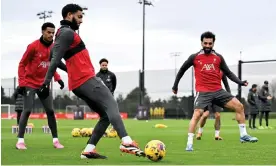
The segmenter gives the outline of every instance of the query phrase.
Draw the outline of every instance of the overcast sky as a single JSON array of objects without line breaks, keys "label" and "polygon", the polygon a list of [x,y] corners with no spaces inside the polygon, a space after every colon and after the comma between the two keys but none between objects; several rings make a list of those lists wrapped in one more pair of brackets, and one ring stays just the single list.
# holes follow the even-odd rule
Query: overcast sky
[{"label": "overcast sky", "polygon": [[[173,52],[182,52],[182,56],[178,58],[177,66],[179,67],[190,54],[197,52],[200,48],[200,36],[202,32],[209,30],[214,32],[217,37],[215,48],[217,52],[223,54],[228,64],[236,64],[240,56],[238,52],[243,51],[242,59],[249,60],[269,59],[276,58],[276,12],[275,8],[276,4],[276,0],[192,0],[160,0],[153,6],[147,7],[146,16],[146,69],[170,69],[174,68],[174,60],[169,54]],[[1,70],[2,78],[12,77],[17,75],[17,71],[18,63],[28,44],[40,37],[43,20],[39,20],[35,13],[46,10],[52,10],[55,12],[50,19],[46,20],[53,22],[58,28],[61,17],[61,8],[68,3],[75,2],[83,6],[89,7],[85,13],[84,22],[81,26],[80,31],[81,36],[87,47],[96,70],[99,69],[98,62],[101,58],[105,57],[110,60],[110,69],[117,72],[120,71],[139,70],[141,68],[142,44],[142,6],[135,0],[79,0],[75,1],[63,0],[2,0],[1,11],[2,20],[1,31],[2,34],[1,39]]]}]

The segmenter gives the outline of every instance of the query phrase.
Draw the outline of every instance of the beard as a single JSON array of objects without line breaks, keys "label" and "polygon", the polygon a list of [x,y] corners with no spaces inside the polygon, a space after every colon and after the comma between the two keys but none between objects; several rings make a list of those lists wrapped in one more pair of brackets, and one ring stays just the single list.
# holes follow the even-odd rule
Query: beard
[{"label": "beard", "polygon": [[211,48],[213,47],[203,47],[203,50],[205,54],[210,54],[213,49]]},{"label": "beard", "polygon": [[78,24],[75,18],[73,16],[71,28],[74,30],[78,30],[79,28]]}]

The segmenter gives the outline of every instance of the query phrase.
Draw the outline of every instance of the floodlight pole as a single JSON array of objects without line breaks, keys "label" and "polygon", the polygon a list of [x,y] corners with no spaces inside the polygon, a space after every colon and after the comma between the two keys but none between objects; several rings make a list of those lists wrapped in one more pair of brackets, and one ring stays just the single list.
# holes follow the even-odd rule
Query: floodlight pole
[{"label": "floodlight pole", "polygon": [[140,86],[141,84],[140,91],[140,105],[144,105],[145,89],[145,13],[146,7],[145,9],[146,4],[148,6],[153,6],[153,5],[150,1],[146,0],[139,0],[139,2],[138,3],[143,5],[143,27],[142,32],[143,30],[142,39],[142,70],[140,74],[141,75],[140,79],[141,83]]}]

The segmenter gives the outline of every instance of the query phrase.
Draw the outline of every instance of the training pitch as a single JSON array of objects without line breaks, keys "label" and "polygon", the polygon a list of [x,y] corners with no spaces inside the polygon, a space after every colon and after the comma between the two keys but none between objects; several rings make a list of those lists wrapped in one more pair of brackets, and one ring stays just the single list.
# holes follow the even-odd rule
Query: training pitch
[{"label": "training pitch", "polygon": [[[119,150],[120,140],[117,138],[102,138],[97,147],[97,151],[102,154],[108,156],[108,160],[86,160],[80,159],[80,154],[85,146],[88,139],[87,137],[81,137],[73,138],[71,134],[72,128],[87,128],[95,126],[97,120],[58,120],[58,131],[60,142],[66,147],[63,149],[54,149],[52,143],[52,139],[50,134],[44,134],[41,127],[48,122],[45,120],[29,120],[29,123],[34,123],[34,132],[31,134],[26,134],[25,141],[28,149],[24,151],[15,150],[15,144],[17,140],[16,135],[11,133],[11,126],[16,123],[16,120],[2,120],[2,128],[1,137],[2,153],[1,157],[3,165],[148,165],[152,164],[159,165],[180,165],[184,164],[195,165],[193,164],[202,165],[226,164],[231,165],[272,165],[276,163],[276,129],[256,130],[252,130],[248,129],[248,133],[259,138],[259,142],[255,143],[249,143],[241,144],[239,141],[239,130],[236,121],[232,120],[234,114],[222,114],[222,122],[221,135],[224,141],[215,141],[213,128],[214,120],[208,120],[203,134],[202,141],[194,140],[194,152],[185,152],[187,136],[188,120],[152,120],[148,121],[128,120],[124,121],[128,132],[131,137],[138,142],[140,147],[143,149],[147,142],[154,139],[159,139],[165,143],[167,151],[165,158],[161,161],[156,163],[151,161],[146,158],[141,158],[127,154],[122,154]],[[169,128],[158,129],[153,126],[159,123],[165,124]],[[270,120],[270,125],[276,127],[276,120]]]}]

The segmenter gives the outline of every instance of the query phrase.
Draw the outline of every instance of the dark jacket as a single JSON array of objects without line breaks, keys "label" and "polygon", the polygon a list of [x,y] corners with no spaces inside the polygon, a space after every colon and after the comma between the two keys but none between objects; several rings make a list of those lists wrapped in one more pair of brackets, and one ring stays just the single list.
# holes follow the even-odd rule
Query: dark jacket
[{"label": "dark jacket", "polygon": [[260,108],[259,106],[260,104],[257,92],[255,92],[251,89],[250,88],[248,95],[247,100],[249,104],[250,110],[250,114],[258,114]]},{"label": "dark jacket", "polygon": [[106,86],[108,87],[112,94],[113,94],[116,88],[117,82],[116,75],[112,72],[108,70],[100,70],[96,75],[96,76],[101,78]]},{"label": "dark jacket", "polygon": [[269,111],[267,112],[271,111],[271,104],[272,106],[271,100],[268,100],[267,97],[270,96],[271,96],[269,92],[268,86],[267,85],[263,85],[260,91],[259,92],[260,105],[261,107],[260,111],[265,111],[263,112]]},{"label": "dark jacket", "polygon": [[18,88],[13,95],[13,99],[15,100],[15,110],[16,112],[23,111],[24,106],[24,102],[23,97],[22,95],[18,93]]}]

